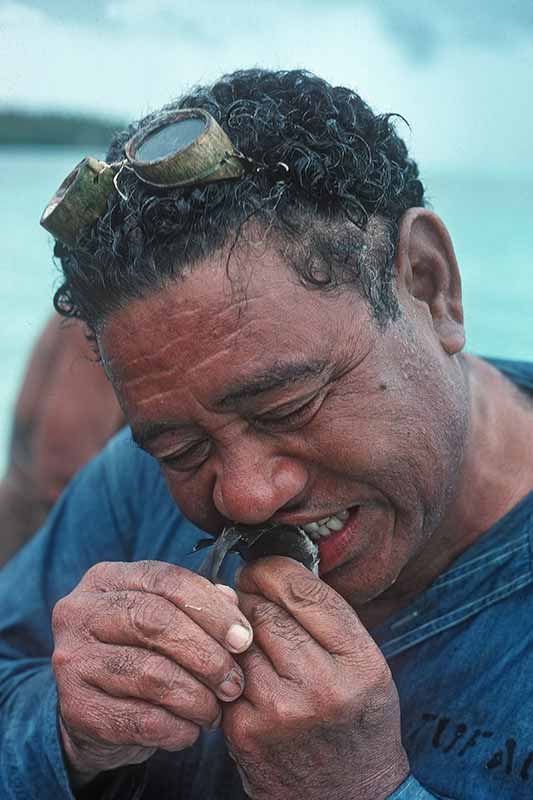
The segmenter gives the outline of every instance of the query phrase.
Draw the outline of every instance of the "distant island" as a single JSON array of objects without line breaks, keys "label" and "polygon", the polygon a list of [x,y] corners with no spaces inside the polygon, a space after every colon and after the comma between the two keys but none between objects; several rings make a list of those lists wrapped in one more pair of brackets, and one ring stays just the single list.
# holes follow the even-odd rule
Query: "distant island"
[{"label": "distant island", "polygon": [[61,112],[34,112],[0,108],[0,146],[7,145],[63,145],[82,146],[89,145],[106,148],[114,132],[124,127],[124,122],[119,120],[112,120],[89,115]]}]

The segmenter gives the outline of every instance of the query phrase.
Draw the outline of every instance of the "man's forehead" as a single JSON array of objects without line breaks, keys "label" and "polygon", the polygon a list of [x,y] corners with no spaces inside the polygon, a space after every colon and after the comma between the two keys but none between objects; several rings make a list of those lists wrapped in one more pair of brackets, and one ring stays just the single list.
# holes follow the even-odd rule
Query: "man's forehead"
[{"label": "man's forehead", "polygon": [[358,346],[350,340],[360,338],[366,315],[360,298],[348,289],[340,294],[313,290],[301,284],[286,265],[273,264],[276,254],[263,252],[254,268],[249,269],[249,282],[235,282],[226,274],[225,265],[207,261],[197,265],[186,277],[166,285],[158,293],[136,301],[116,313],[103,340],[103,356],[114,379],[130,381],[143,377],[145,383],[152,383],[152,377],[163,385],[175,379],[176,373],[212,394],[211,384],[218,383],[220,405],[224,406],[282,384],[318,374],[324,369],[325,362],[337,359],[346,347]]}]

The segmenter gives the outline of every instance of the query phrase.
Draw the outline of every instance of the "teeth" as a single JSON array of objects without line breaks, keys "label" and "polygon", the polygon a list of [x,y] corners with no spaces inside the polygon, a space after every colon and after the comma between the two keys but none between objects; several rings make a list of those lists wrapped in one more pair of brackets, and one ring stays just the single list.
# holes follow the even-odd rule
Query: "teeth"
[{"label": "teeth", "polygon": [[315,522],[307,523],[304,527],[307,532],[310,532],[317,533],[319,529],[319,523]]},{"label": "teeth", "polygon": [[336,517],[331,517],[326,524],[328,529],[335,531],[340,531],[344,526],[344,521]]},{"label": "teeth", "polygon": [[338,511],[336,514],[321,519],[317,521],[306,524],[301,527],[309,534],[311,538],[315,541],[322,537],[330,536],[332,532],[336,532],[342,530],[349,516],[349,510]]}]

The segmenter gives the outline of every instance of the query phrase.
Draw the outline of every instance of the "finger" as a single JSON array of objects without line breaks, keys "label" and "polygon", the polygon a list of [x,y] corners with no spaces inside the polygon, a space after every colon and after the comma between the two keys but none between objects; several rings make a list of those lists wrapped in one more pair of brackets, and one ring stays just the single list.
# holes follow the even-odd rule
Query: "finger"
[{"label": "finger", "polygon": [[204,631],[233,652],[241,652],[247,648],[252,641],[253,635],[249,623],[229,596],[204,578],[186,569],[167,563],[154,561],[130,562],[104,562],[96,565],[87,572],[79,586],[83,591],[101,592],[134,591],[162,597],[196,622]]},{"label": "finger", "polygon": [[163,656],[140,648],[101,645],[93,650],[90,657],[85,656],[79,674],[83,681],[109,695],[119,698],[132,698],[142,700],[164,708],[175,716],[206,728],[212,728],[220,718],[221,708],[213,692],[182,668]]},{"label": "finger", "polygon": [[196,740],[200,732],[199,726],[190,721],[179,718],[164,708],[141,700],[126,698],[115,698],[96,689],[81,689],[75,693],[71,693],[66,700],[61,699],[60,707],[61,715],[68,729],[76,732],[77,736],[89,737],[93,741],[114,745],[136,745],[146,748],[158,748],[175,751],[191,746]]},{"label": "finger", "polygon": [[[331,657],[301,625],[298,621],[283,608],[257,595],[239,593],[240,604],[241,608],[251,623],[254,630],[254,641],[269,658],[278,676],[300,683],[302,679],[308,681],[310,677],[319,675],[323,670],[331,667]],[[242,667],[247,661],[239,658]]]},{"label": "finger", "polygon": [[338,593],[295,560],[283,557],[270,557],[259,559],[246,566],[239,576],[238,586],[243,592],[262,596],[285,609],[324,649],[334,656],[354,658],[364,658],[367,653],[374,655],[377,647],[353,610]]},{"label": "finger", "polygon": [[88,622],[90,634],[100,642],[111,645],[124,645],[135,646],[156,652],[168,658],[194,676],[211,689],[222,699],[227,701],[236,699],[242,692],[244,681],[242,671],[232,655],[186,615],[162,597],[138,592],[107,592],[100,597],[96,605],[92,597],[92,615]]},{"label": "finger", "polygon": [[238,596],[235,590],[231,587],[227,585],[223,584],[219,584],[215,584],[217,589],[225,594],[226,596],[233,604],[238,606]]},{"label": "finger", "polygon": [[[280,677],[271,661],[265,652],[254,642],[247,651],[239,656],[239,662],[245,674],[245,689],[238,705],[244,700],[248,701],[253,705],[268,705],[280,691],[285,691],[280,684]],[[231,706],[227,704],[224,708],[224,718],[226,720]]]}]

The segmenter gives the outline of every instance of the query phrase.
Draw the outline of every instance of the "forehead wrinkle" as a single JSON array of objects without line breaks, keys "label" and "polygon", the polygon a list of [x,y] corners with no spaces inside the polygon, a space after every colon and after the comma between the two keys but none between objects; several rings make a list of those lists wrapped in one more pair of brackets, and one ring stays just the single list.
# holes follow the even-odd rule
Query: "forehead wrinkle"
[{"label": "forehead wrinkle", "polygon": [[[223,350],[218,350],[206,358],[201,359],[198,363],[192,364],[185,374],[181,370],[180,365],[173,363],[166,368],[161,368],[156,370],[152,368],[149,372],[140,374],[127,380],[128,391],[137,391],[145,385],[161,384],[165,382],[166,386],[160,387],[156,393],[152,393],[147,397],[137,401],[136,405],[140,408],[158,401],[179,391],[190,391],[190,384],[195,372],[201,370],[205,375],[209,374],[211,364],[221,357],[231,357],[233,353],[232,347],[228,346]],[[197,397],[197,402],[204,405]],[[231,338],[236,335],[232,333]],[[175,382],[178,376],[178,383]]]}]

